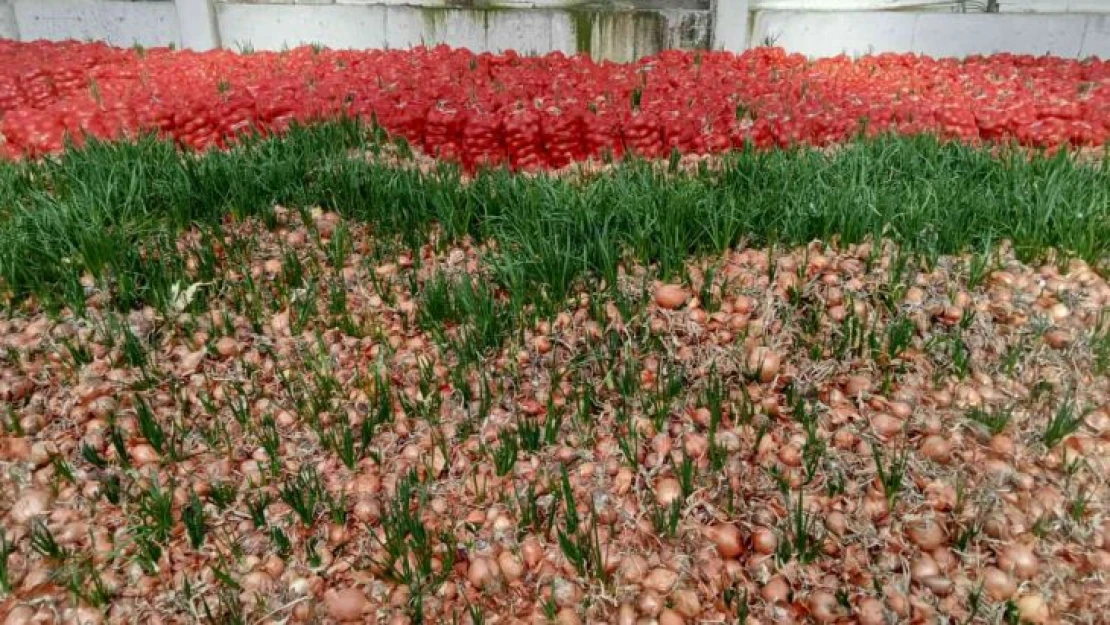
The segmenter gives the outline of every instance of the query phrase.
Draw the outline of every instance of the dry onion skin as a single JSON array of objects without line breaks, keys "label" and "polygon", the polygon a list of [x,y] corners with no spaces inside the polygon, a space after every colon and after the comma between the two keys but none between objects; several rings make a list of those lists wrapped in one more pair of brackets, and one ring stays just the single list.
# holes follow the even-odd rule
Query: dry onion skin
[{"label": "dry onion skin", "polygon": [[483,264],[491,249],[465,241],[408,249],[328,212],[279,209],[271,228],[250,220],[227,223],[216,241],[191,231],[177,246],[188,263],[214,262],[225,279],[186,311],[116,310],[109,295],[88,286],[86,315],[47,315],[29,304],[0,316],[0,401],[13,407],[0,442],[5,592],[0,599],[8,623],[186,621],[206,610],[251,622],[609,622],[624,623],[773,622],[882,623],[937,619],[998,622],[1007,615],[1040,624],[1110,613],[1104,580],[1110,566],[1107,466],[1110,432],[1105,321],[1110,289],[1098,272],[1078,261],[1028,266],[1000,245],[985,270],[970,256],[941,256],[931,268],[910,264],[888,243],[733,251],[718,259],[689,261],[683,283],[663,281],[649,266],[624,265],[613,291],[579,293],[548,315],[518,313]]}]

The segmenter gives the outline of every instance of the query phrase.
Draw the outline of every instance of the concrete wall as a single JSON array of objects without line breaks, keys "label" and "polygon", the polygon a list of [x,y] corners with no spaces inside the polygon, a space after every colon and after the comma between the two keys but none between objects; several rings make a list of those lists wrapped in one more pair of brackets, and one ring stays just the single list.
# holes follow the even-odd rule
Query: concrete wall
[{"label": "concrete wall", "polygon": [[14,10],[11,0],[0,0],[0,38],[11,39],[18,39],[19,33]]},{"label": "concrete wall", "polygon": [[479,51],[516,50],[523,53],[581,52],[616,61],[628,61],[669,48],[708,48],[711,36],[710,0],[623,0],[619,5],[610,0],[519,0],[493,2],[479,0],[0,0],[0,36],[24,39],[101,39],[117,45],[175,45],[200,49],[216,47],[275,50],[314,42],[335,48],[401,48],[442,43]]},{"label": "concrete wall", "polygon": [[1110,58],[1110,0],[1000,0],[1000,14],[953,13],[967,8],[961,0],[0,0],[0,37],[24,39],[100,39],[119,45],[175,45],[200,49],[216,48],[275,49],[314,42],[337,48],[396,48],[443,43],[479,51],[584,52],[599,58],[627,61],[671,47],[740,50],[770,42],[811,56],[891,51],[947,56],[1007,51],[1080,57],[1095,55]]},{"label": "concrete wall", "polygon": [[228,47],[249,47],[272,50],[309,43],[321,43],[334,48],[401,48],[442,43],[478,50],[502,50],[511,48],[523,52],[573,51],[575,47],[574,23],[566,17],[545,9],[510,11],[449,10],[419,11],[409,7],[370,5],[365,6],[257,5],[236,3],[219,5],[217,9],[220,39]]},{"label": "concrete wall", "polygon": [[957,15],[922,12],[843,12],[831,13],[762,11],[755,14],[752,36],[754,43],[772,43],[791,51],[815,57],[842,54],[857,55],[875,52],[914,52],[937,56],[962,56],[1000,52],[1008,52],[1081,58],[1092,56],[1110,58],[1110,15],[1083,14],[1038,15],[1029,13],[997,14],[978,13]]},{"label": "concrete wall", "polygon": [[[940,12],[979,12],[986,3],[985,0],[751,0],[752,10],[779,11],[815,11],[822,12],[845,11],[903,10]],[[1103,13],[1110,12],[1110,3],[1106,0],[998,0],[998,11],[1002,13],[1023,12],[1050,13]]]},{"label": "concrete wall", "polygon": [[216,6],[219,37],[225,46],[271,50],[309,43],[320,43],[334,48],[404,47],[444,44],[480,51],[515,50],[522,53],[581,52],[616,61],[627,61],[671,47],[694,48],[710,46],[710,19],[708,9],[639,7],[628,10],[559,7],[551,0],[538,0],[536,8],[481,8],[401,5],[394,0],[373,3],[362,0],[343,0],[328,4],[266,4],[224,1]]},{"label": "concrete wall", "polygon": [[134,2],[126,0],[11,0],[19,35],[22,40],[51,39],[101,40],[119,46],[141,45],[148,46],[180,45],[181,41],[176,10],[172,0]]}]

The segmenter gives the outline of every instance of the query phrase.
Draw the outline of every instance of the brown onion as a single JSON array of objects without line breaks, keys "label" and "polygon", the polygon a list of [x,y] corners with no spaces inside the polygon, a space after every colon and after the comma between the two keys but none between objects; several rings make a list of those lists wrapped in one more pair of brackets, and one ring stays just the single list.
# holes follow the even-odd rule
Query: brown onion
[{"label": "brown onion", "polygon": [[872,387],[872,381],[869,377],[861,375],[854,375],[849,377],[845,385],[845,393],[850,397],[854,397],[869,392]]},{"label": "brown onion", "polygon": [[743,553],[743,546],[741,532],[737,527],[731,524],[721,524],[706,529],[706,535],[716,546],[722,557],[727,558],[735,558],[739,556]]},{"label": "brown onion", "polygon": [[660,614],[658,620],[658,625],[684,625],[685,621],[679,613],[674,610],[668,608],[663,610]]},{"label": "brown onion", "polygon": [[847,530],[847,517],[841,512],[837,511],[833,511],[826,516],[825,521],[826,528],[836,536],[843,536]]},{"label": "brown onion", "polygon": [[678,574],[668,569],[662,568],[657,568],[650,571],[644,579],[642,583],[643,587],[664,594],[670,591],[678,580]]},{"label": "brown onion", "polygon": [[1046,344],[1050,347],[1054,349],[1060,350],[1070,346],[1074,339],[1073,335],[1068,331],[1063,329],[1056,328],[1048,330],[1044,333],[1043,338]]},{"label": "brown onion", "polygon": [[1016,583],[1010,575],[999,569],[994,567],[987,567],[983,572],[982,584],[989,597],[996,601],[1004,601],[1013,596],[1017,589]]},{"label": "brown onion", "polygon": [[826,591],[815,591],[810,596],[808,602],[808,606],[810,613],[817,622],[824,623],[830,623],[835,621],[841,617],[841,610],[838,602],[836,598],[833,594]]},{"label": "brown onion", "polygon": [[887,439],[897,435],[902,432],[904,422],[887,413],[882,412],[874,415],[871,419],[872,426],[880,438]]},{"label": "brown onion", "polygon": [[636,608],[631,604],[626,602],[621,604],[618,610],[617,625],[636,625]]},{"label": "brown onion", "polygon": [[48,490],[31,488],[23,491],[20,497],[11,508],[10,517],[18,524],[26,523],[35,517],[46,513],[53,500],[52,494]]},{"label": "brown onion", "polygon": [[754,550],[758,553],[768,555],[775,553],[778,545],[778,539],[776,533],[771,529],[764,527],[759,527],[754,530],[752,534],[752,541]]},{"label": "brown onion", "polygon": [[522,542],[521,551],[524,561],[529,568],[534,568],[539,564],[543,557],[544,553],[542,545],[533,537],[529,537]]},{"label": "brown onion", "polygon": [[637,606],[640,612],[651,617],[658,615],[663,608],[663,601],[656,591],[648,590],[641,593],[637,599]]},{"label": "brown onion", "polygon": [[524,572],[524,563],[520,557],[508,550],[504,550],[498,557],[498,564],[502,575],[507,582],[511,583],[520,579]]},{"label": "brown onion", "polygon": [[861,625],[885,625],[886,621],[884,609],[882,602],[873,597],[866,597],[861,599],[856,609],[856,614]]},{"label": "brown onion", "polygon": [[674,310],[679,308],[685,304],[689,297],[688,293],[681,285],[667,284],[661,286],[656,290],[654,298],[657,305],[661,308],[670,310]]},{"label": "brown onion", "polygon": [[632,554],[623,558],[618,568],[621,578],[629,584],[639,584],[644,578],[648,570],[648,565],[646,559],[636,554]]},{"label": "brown onion", "polygon": [[663,478],[656,483],[655,490],[655,497],[657,502],[661,505],[668,506],[681,497],[682,493],[681,486],[676,478]]},{"label": "brown onion", "polygon": [[999,553],[999,568],[1015,575],[1020,579],[1032,579],[1039,570],[1037,558],[1031,547],[1021,544],[1012,544]]},{"label": "brown onion", "polygon": [[225,358],[234,357],[240,353],[240,343],[232,337],[226,336],[218,340],[215,347],[218,354]]},{"label": "brown onion", "polygon": [[352,588],[348,588],[338,591],[330,591],[325,595],[324,600],[329,614],[338,621],[348,621],[361,620],[364,612],[369,606],[365,595],[362,591]]},{"label": "brown onion", "polygon": [[776,352],[767,347],[759,346],[753,349],[749,354],[747,360],[747,368],[752,374],[757,376],[760,381],[765,383],[771,381],[778,375],[781,364],[781,358]]},{"label": "brown onion", "polygon": [[945,543],[946,536],[943,528],[932,517],[928,517],[912,523],[908,526],[908,535],[913,542],[922,549],[927,551],[931,551],[939,547]]},{"label": "brown onion", "polygon": [[911,577],[916,581],[921,581],[927,578],[934,577],[940,574],[940,568],[932,557],[927,554],[923,554],[914,560],[911,566]]},{"label": "brown onion", "polygon": [[467,574],[467,579],[474,588],[482,589],[494,583],[498,574],[497,566],[488,558],[479,556],[472,559],[470,562]]},{"label": "brown onion", "polygon": [[769,580],[763,587],[760,592],[762,598],[769,603],[773,604],[786,602],[789,596],[790,587],[783,577],[776,575]]},{"label": "brown onion", "polygon": [[908,599],[904,593],[891,586],[887,586],[884,590],[884,595],[887,606],[892,612],[904,618],[909,615],[910,608]]},{"label": "brown onion", "polygon": [[31,625],[35,620],[36,613],[34,608],[24,604],[11,606],[4,622],[5,625]]},{"label": "brown onion", "polygon": [[1031,623],[1037,625],[1048,622],[1050,618],[1050,612],[1048,607],[1043,598],[1038,594],[1028,594],[1019,598],[1016,603],[1022,621]]},{"label": "brown onion", "polygon": [[939,464],[945,464],[949,463],[952,446],[950,442],[945,438],[939,435],[929,435],[920,443],[919,450],[923,456]]},{"label": "brown onion", "polygon": [[932,576],[921,579],[921,583],[925,586],[932,592],[938,596],[942,597],[947,596],[954,590],[955,584],[948,578],[940,576]]},{"label": "brown onion", "polygon": [[560,625],[580,625],[582,622],[575,609],[570,607],[564,607],[556,614],[556,622]]},{"label": "brown onion", "polygon": [[912,416],[913,410],[912,406],[908,403],[904,401],[893,401],[888,404],[888,409],[892,415],[900,419],[904,420]]},{"label": "brown onion", "polygon": [[674,610],[684,617],[693,618],[700,614],[702,607],[697,592],[691,589],[678,589],[673,592],[670,597]]},{"label": "brown onion", "polygon": [[145,465],[158,462],[159,458],[158,454],[153,447],[147,444],[138,444],[131,448],[130,452],[131,458],[137,465]]}]

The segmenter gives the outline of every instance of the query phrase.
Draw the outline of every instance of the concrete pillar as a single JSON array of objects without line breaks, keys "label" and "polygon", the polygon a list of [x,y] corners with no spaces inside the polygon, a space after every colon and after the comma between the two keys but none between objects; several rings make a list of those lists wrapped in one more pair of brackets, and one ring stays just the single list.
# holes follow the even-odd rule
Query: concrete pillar
[{"label": "concrete pillar", "polygon": [[197,50],[209,50],[221,47],[214,0],[174,0],[178,17],[182,47]]},{"label": "concrete pillar", "polygon": [[750,0],[712,0],[712,48],[740,53],[748,49],[750,45],[750,33],[751,5]]}]

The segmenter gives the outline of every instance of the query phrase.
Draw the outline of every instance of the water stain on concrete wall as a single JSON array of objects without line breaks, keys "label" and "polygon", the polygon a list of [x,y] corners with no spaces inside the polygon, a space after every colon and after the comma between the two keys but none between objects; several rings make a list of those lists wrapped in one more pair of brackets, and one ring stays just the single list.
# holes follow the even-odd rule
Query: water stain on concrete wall
[{"label": "water stain on concrete wall", "polygon": [[597,58],[627,63],[669,48],[707,48],[710,43],[711,20],[707,0],[443,0],[433,4],[278,4],[271,0],[247,3],[242,0],[219,4],[220,34],[225,42],[249,42],[260,49],[282,48],[316,40],[325,45],[353,48],[398,47],[445,44],[480,51],[501,51],[512,49],[523,54],[561,51],[570,54],[581,53]]},{"label": "water stain on concrete wall", "polygon": [[[670,48],[708,48],[710,41],[710,20],[707,0],[640,0],[620,3],[609,0],[567,0],[556,6],[547,3],[541,8],[524,8],[491,0],[446,0],[443,7],[417,7],[423,18],[425,41],[452,43],[455,20],[464,16],[469,32],[482,31],[484,42],[490,42],[490,28],[503,28],[520,18],[546,15],[554,22],[569,22],[574,38],[573,45],[567,46],[558,41],[551,41],[549,47],[585,54],[597,59],[627,62]],[[539,41],[533,41],[537,50],[520,49],[519,52],[542,51],[545,46]]]},{"label": "water stain on concrete wall", "polygon": [[575,27],[577,53],[590,54],[593,58],[624,62],[633,61],[643,56],[650,55],[662,49],[667,38],[667,22],[660,14],[653,12],[625,11],[616,12],[571,9],[571,13]]},{"label": "water stain on concrete wall", "polygon": [[570,2],[562,10],[570,15],[573,21],[576,39],[576,51],[600,59],[627,62],[670,48],[708,48],[710,43],[709,0],[638,0],[631,2],[596,1]]}]

